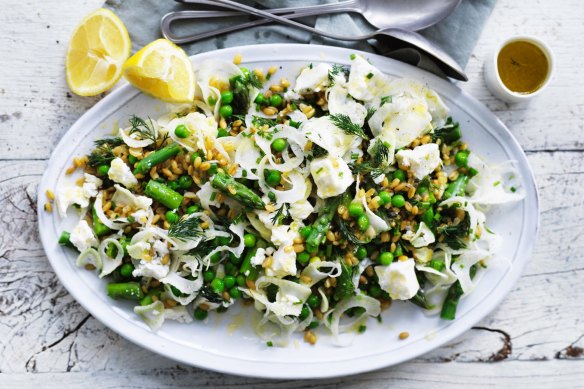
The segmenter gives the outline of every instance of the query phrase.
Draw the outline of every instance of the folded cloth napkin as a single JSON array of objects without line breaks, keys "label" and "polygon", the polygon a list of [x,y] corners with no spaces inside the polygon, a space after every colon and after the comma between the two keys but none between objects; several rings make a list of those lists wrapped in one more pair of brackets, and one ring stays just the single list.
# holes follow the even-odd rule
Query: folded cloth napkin
[{"label": "folded cloth napkin", "polygon": [[[436,25],[421,31],[421,34],[441,47],[447,52],[462,66],[466,65],[484,24],[493,9],[496,0],[463,0],[457,9],[449,16]],[[344,42],[328,39],[287,26],[270,24],[239,31],[183,45],[186,52],[190,55],[224,48],[249,44],[282,43],[301,43],[322,44],[347,47],[365,51],[374,52],[374,48],[366,42]],[[161,37],[160,28],[160,18],[168,12],[185,9],[202,9],[198,6],[184,5],[171,0],[107,0],[105,6],[115,12],[127,26],[135,51],[152,41]],[[356,35],[375,30],[359,15],[345,13],[306,18],[299,21],[326,31],[341,31],[348,35]],[[227,18],[200,19],[176,25],[176,32],[182,34],[206,31],[252,19],[245,17]],[[337,2],[337,0],[318,1],[314,0],[239,0],[243,3],[260,8],[274,8],[309,5]],[[419,56],[412,56],[410,51],[395,51],[394,58],[402,60],[432,71],[436,71],[425,60],[419,61]]]}]

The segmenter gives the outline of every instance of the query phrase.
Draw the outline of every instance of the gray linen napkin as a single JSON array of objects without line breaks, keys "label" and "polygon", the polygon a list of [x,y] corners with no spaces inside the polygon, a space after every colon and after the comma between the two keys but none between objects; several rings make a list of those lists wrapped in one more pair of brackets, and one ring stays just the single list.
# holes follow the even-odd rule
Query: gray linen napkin
[{"label": "gray linen napkin", "polygon": [[[496,0],[463,0],[459,7],[448,17],[436,25],[421,31],[422,35],[439,45],[447,52],[462,66],[466,65],[484,24],[493,9]],[[343,42],[331,40],[286,26],[273,24],[260,26],[223,35],[182,46],[189,55],[230,47],[251,44],[280,43],[301,43],[322,44],[347,47],[372,52],[374,48],[366,42]],[[135,51],[152,41],[161,37],[159,24],[161,16],[169,12],[182,9],[195,9],[194,6],[186,6],[171,0],[107,0],[105,6],[115,12],[127,26]],[[326,31],[343,31],[346,35],[360,34],[374,29],[358,14],[334,14],[302,19],[300,21]],[[181,34],[205,31],[251,19],[245,17],[220,19],[201,19],[176,25],[176,32]],[[338,0],[239,0],[247,5],[274,8],[336,2]],[[417,65],[421,67],[426,67],[422,64]]]}]

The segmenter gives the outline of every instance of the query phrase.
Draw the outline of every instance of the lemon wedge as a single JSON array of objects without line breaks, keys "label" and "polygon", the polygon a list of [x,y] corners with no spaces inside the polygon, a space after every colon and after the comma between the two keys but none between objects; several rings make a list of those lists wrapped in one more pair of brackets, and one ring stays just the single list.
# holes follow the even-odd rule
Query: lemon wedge
[{"label": "lemon wedge", "polygon": [[135,87],[143,92],[161,100],[174,103],[193,102],[195,92],[195,78],[191,61],[182,49],[166,39],[159,39],[152,42],[143,48],[126,61],[123,68],[124,77]]},{"label": "lemon wedge", "polygon": [[86,16],[76,28],[70,41],[66,55],[66,77],[67,83],[73,92],[82,96],[93,96],[101,93],[111,88],[121,77],[123,64],[130,55],[131,44],[128,32],[121,20],[113,12],[102,8]]}]

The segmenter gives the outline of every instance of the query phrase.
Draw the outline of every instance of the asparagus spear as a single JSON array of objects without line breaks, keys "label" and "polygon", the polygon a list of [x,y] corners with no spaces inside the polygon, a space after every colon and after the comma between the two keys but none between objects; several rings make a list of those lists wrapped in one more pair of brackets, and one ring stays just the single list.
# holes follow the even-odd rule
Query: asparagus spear
[{"label": "asparagus spear", "polygon": [[166,206],[172,209],[177,209],[181,204],[183,200],[183,196],[166,185],[153,180],[150,180],[145,188],[144,193],[148,196]]},{"label": "asparagus spear", "polygon": [[102,223],[97,216],[95,209],[95,206],[93,206],[92,209],[93,229],[97,237],[101,237],[107,234],[111,231],[111,229]]},{"label": "asparagus spear", "polygon": [[460,174],[457,179],[449,184],[448,185],[444,193],[444,199],[447,199],[456,196],[464,194],[466,186],[468,182],[468,176]]},{"label": "asparagus spear", "polygon": [[[445,300],[443,304],[440,316],[442,319],[449,320],[454,320],[456,315],[457,305],[464,292],[459,281],[456,281],[449,289]],[[469,271],[471,279],[475,277],[477,267],[474,264]]]},{"label": "asparagus spear", "polygon": [[311,253],[317,252],[320,245],[324,240],[327,232],[330,228],[338,206],[338,199],[333,199],[325,205],[322,213],[314,223],[313,223],[311,231],[305,242],[308,253]]},{"label": "asparagus spear", "polygon": [[108,296],[115,299],[140,300],[145,296],[141,288],[139,283],[135,282],[128,282],[126,283],[109,283],[106,288]]},{"label": "asparagus spear", "polygon": [[75,248],[73,244],[71,243],[70,238],[70,232],[66,231],[62,231],[62,232],[58,240],[59,245],[68,247]]},{"label": "asparagus spear", "polygon": [[462,136],[459,124],[454,122],[450,116],[446,122],[444,126],[440,128],[435,130],[433,134],[433,141],[436,141],[437,139],[441,139],[443,143],[450,144],[462,138]]},{"label": "asparagus spear", "polygon": [[165,161],[176,155],[181,151],[179,143],[173,143],[155,152],[150,154],[143,159],[138,162],[134,170],[133,174],[145,174],[149,172],[152,167]]},{"label": "asparagus spear", "polygon": [[222,173],[216,173],[211,181],[211,184],[214,188],[219,190],[226,195],[232,198],[250,208],[259,209],[264,209],[265,205],[261,198],[253,191],[244,185],[236,181],[229,175]]}]

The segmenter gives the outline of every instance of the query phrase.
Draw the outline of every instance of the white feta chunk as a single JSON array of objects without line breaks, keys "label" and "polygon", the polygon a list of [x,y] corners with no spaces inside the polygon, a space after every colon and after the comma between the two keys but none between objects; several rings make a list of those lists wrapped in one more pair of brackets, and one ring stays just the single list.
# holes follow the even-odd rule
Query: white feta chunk
[{"label": "white feta chunk", "polygon": [[365,118],[367,115],[367,109],[361,104],[355,101],[348,93],[347,89],[336,83],[329,91],[328,96],[328,106],[330,114],[335,115],[341,114],[346,115],[350,118],[352,122],[362,127],[364,124]]},{"label": "white feta chunk", "polygon": [[317,194],[322,199],[335,196],[345,192],[345,191],[354,181],[353,175],[346,162],[341,157],[328,156],[319,159],[313,160],[310,165],[310,170],[314,181],[317,186]]},{"label": "white feta chunk", "polygon": [[361,144],[361,138],[355,135],[351,135],[346,133],[331,122],[329,117],[324,116],[316,119],[311,119],[303,124],[300,128],[306,137],[310,140],[326,150],[330,156],[341,157],[348,153],[351,149],[356,148]]},{"label": "white feta chunk", "polygon": [[422,179],[426,176],[430,174],[440,165],[441,161],[439,149],[438,145],[434,143],[430,143],[424,145],[418,146],[411,150],[401,150],[396,153],[396,158],[401,168],[406,168],[413,172],[414,176],[418,179]]},{"label": "white feta chunk", "polygon": [[390,297],[395,300],[408,300],[415,296],[420,287],[415,272],[415,261],[411,258],[406,259],[408,260],[392,262],[389,266],[376,266],[375,271],[379,279],[379,284],[382,289],[389,293]]},{"label": "white feta chunk", "polygon": [[61,187],[57,189],[57,193],[56,200],[58,210],[61,217],[66,217],[67,210],[71,205],[76,204],[83,208],[88,207],[90,198],[86,194],[83,188],[78,186],[73,186],[71,187]]},{"label": "white feta chunk", "polygon": [[303,200],[291,204],[289,209],[290,215],[294,220],[303,220],[310,216],[310,214],[314,211],[314,207],[307,200]]},{"label": "white feta chunk", "polygon": [[272,259],[270,266],[265,269],[266,275],[271,276],[282,278],[288,275],[296,275],[296,255],[295,251],[287,248],[288,246],[281,247],[273,254]]},{"label": "white feta chunk", "polygon": [[354,98],[363,101],[370,101],[381,94],[388,86],[389,79],[375,67],[369,63],[366,59],[359,55],[356,55],[352,61],[348,84],[348,93]]},{"label": "white feta chunk", "polygon": [[99,243],[98,239],[96,238],[92,229],[88,224],[86,220],[80,220],[76,227],[71,231],[70,238],[70,242],[81,252],[82,252],[91,247],[97,247]]},{"label": "white feta chunk", "polygon": [[108,177],[113,181],[121,184],[128,188],[130,188],[138,184],[138,180],[134,175],[127,164],[120,158],[115,158],[111,163],[110,168],[108,172]]},{"label": "white feta chunk", "polygon": [[297,78],[293,90],[300,94],[312,92],[317,92],[323,89],[329,85],[329,77],[328,79],[329,72],[332,68],[327,64],[321,63],[316,65],[311,65],[303,69]]}]

